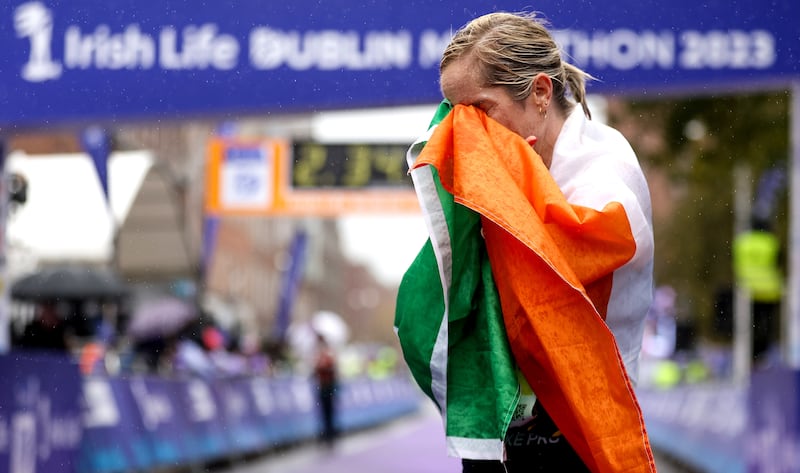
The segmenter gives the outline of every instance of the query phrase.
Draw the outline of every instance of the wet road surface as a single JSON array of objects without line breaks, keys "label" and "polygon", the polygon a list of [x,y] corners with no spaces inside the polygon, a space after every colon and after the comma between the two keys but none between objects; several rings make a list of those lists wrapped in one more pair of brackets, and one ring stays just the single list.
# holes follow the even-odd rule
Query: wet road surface
[{"label": "wet road surface", "polygon": [[[427,404],[417,412],[378,427],[344,435],[331,447],[308,443],[277,450],[254,458],[214,469],[215,473],[411,473],[461,473],[460,460],[447,457],[441,421],[433,406]],[[656,458],[659,473],[701,473],[683,468],[657,453]]]}]

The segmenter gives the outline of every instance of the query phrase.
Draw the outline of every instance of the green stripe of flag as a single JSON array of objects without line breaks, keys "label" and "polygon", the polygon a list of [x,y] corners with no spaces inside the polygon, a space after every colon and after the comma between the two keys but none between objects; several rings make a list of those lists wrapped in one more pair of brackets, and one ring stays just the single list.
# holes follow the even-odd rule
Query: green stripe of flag
[{"label": "green stripe of flag", "polygon": [[[443,189],[435,169],[431,166],[424,166],[411,172],[431,237],[403,276],[398,295],[395,324],[405,359],[416,381],[424,392],[438,405],[444,417],[449,454],[467,458],[503,458],[502,440],[517,403],[519,389],[513,360],[505,334],[500,303],[482,236],[480,215],[454,202],[453,196]],[[423,148],[428,138],[422,138],[410,148],[408,158],[410,168]],[[432,122],[430,133],[451,109],[450,103],[442,102]]]}]

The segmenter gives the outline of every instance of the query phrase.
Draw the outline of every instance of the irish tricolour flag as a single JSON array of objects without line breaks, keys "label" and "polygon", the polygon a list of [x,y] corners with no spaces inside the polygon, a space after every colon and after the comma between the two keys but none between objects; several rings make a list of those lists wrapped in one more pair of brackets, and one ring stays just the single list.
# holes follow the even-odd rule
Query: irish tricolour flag
[{"label": "irish tricolour flag", "polygon": [[496,123],[476,108],[442,102],[427,136],[411,146],[407,157],[430,237],[402,279],[398,295],[395,325],[406,360],[418,385],[436,403],[443,416],[449,455],[475,459],[503,459],[503,439],[517,404],[520,390],[516,372],[520,371],[557,425],[592,471],[613,473],[656,471],[640,410],[620,352],[604,320],[612,288],[614,270],[626,264],[636,252],[636,241],[624,205],[611,201],[600,210],[569,204],[538,156],[522,138]]}]

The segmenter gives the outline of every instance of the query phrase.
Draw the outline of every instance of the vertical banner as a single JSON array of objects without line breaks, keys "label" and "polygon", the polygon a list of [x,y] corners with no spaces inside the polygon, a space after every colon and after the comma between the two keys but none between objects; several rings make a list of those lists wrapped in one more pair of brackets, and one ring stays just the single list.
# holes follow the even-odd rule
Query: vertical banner
[{"label": "vertical banner", "polygon": [[201,264],[201,270],[203,279],[205,279],[208,269],[212,263],[215,250],[217,237],[219,229],[220,220],[219,216],[213,215],[205,215],[203,223],[202,245]]},{"label": "vertical banner", "polygon": [[776,217],[776,208],[778,203],[778,199],[786,187],[787,176],[786,170],[781,167],[777,167],[767,170],[760,176],[752,206],[752,216],[765,222],[769,222]]},{"label": "vertical banner", "polygon": [[109,203],[108,174],[108,160],[111,149],[111,139],[107,131],[100,127],[96,126],[86,128],[82,131],[80,139],[82,147],[90,156],[94,165],[106,202]]},{"label": "vertical banner", "polygon": [[289,265],[284,274],[276,313],[274,331],[273,335],[275,340],[283,340],[285,336],[291,321],[291,313],[293,304],[302,276],[303,268],[305,261],[305,255],[307,243],[307,235],[305,231],[301,230],[297,230],[291,244],[289,255],[290,259]]}]

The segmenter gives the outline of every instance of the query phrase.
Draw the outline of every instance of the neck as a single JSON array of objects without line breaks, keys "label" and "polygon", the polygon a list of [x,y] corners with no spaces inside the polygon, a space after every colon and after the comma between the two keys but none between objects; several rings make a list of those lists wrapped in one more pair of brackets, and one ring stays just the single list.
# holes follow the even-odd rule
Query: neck
[{"label": "neck", "polygon": [[545,123],[545,127],[543,135],[539,137],[537,143],[534,148],[541,157],[546,167],[549,169],[552,162],[554,148],[558,137],[564,124],[566,117],[563,112],[558,111],[551,116]]}]

